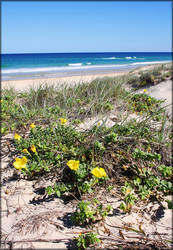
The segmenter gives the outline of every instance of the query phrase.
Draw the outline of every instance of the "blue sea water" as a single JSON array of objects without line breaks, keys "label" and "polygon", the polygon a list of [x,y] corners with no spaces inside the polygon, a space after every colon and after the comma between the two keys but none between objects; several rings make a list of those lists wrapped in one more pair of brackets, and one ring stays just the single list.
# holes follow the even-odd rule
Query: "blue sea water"
[{"label": "blue sea water", "polygon": [[59,77],[71,75],[77,75],[110,72],[115,72],[129,70],[140,66],[152,64],[157,63],[162,63],[172,61],[172,53],[166,52],[150,52],[146,53],[142,52],[110,52],[104,53],[44,53],[22,54],[1,54],[1,76],[2,80],[12,80],[19,79],[53,77]]}]

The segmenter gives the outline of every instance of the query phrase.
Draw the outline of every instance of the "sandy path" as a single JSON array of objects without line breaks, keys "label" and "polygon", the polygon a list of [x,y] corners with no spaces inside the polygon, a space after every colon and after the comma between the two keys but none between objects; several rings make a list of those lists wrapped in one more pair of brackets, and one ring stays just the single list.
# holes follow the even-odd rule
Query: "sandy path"
[{"label": "sandy path", "polygon": [[165,105],[170,105],[167,107],[169,114],[172,114],[172,101],[173,103],[172,98],[172,82],[171,80],[167,80],[167,81],[162,82],[156,86],[153,86],[148,89],[149,94],[154,97],[157,98],[162,99],[166,99],[165,101]]}]

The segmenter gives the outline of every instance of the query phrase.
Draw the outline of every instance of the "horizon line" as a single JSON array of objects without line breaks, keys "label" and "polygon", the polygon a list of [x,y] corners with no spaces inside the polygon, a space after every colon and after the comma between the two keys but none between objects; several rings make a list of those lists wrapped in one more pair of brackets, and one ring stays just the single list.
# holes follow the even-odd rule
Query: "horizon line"
[{"label": "horizon line", "polygon": [[75,54],[80,53],[84,53],[82,54],[87,53],[173,53],[173,51],[121,51],[123,52],[117,51],[105,51],[103,52],[97,51],[95,52],[22,52],[18,53],[18,52],[13,53],[15,52],[10,53],[12,52],[1,53],[1,55],[6,54],[68,54],[72,53],[70,54],[77,53]]}]

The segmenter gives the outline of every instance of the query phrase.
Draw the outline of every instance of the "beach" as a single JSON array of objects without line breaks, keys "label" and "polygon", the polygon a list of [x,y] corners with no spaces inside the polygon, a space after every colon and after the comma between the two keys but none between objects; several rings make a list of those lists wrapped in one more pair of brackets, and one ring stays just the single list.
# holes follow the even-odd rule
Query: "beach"
[{"label": "beach", "polygon": [[115,52],[109,53],[105,52],[103,53],[40,53],[18,54],[2,54],[2,64],[1,77],[2,81],[36,79],[61,78],[65,77],[78,76],[84,76],[102,74],[109,74],[123,72],[127,72],[136,68],[145,66],[150,65],[169,62],[171,61],[171,53],[133,52],[129,52],[125,53],[121,52]]},{"label": "beach", "polygon": [[[77,107],[81,111],[83,97],[76,95],[70,89],[70,96],[66,95],[68,99],[64,98],[66,111],[69,116],[69,121],[60,128],[66,132],[69,128],[69,133],[62,137],[65,142],[62,152],[56,149],[63,143],[57,143],[57,138],[61,138],[58,133],[55,144],[49,138],[58,128],[59,114],[56,113],[56,107],[59,111],[59,106],[63,101],[59,95],[57,100],[51,93],[49,99],[55,99],[53,105],[42,106],[39,110],[34,120],[27,119],[23,127],[19,126],[15,131],[10,131],[2,136],[2,142],[3,155],[2,164],[2,192],[1,196],[2,202],[2,245],[4,249],[8,249],[12,241],[16,248],[59,249],[67,249],[67,243],[70,242],[73,244],[74,238],[88,232],[88,227],[82,227],[75,225],[72,219],[79,201],[73,193],[67,192],[61,197],[48,196],[46,192],[46,188],[55,184],[56,178],[50,178],[51,171],[44,175],[29,181],[24,178],[19,178],[19,170],[15,169],[12,165],[15,159],[11,153],[16,152],[16,143],[14,146],[14,133],[19,133],[18,138],[22,137],[21,145],[28,140],[28,134],[30,129],[32,136],[38,137],[32,142],[36,144],[39,137],[40,142],[36,146],[38,153],[37,157],[41,157],[44,153],[40,145],[45,143],[46,153],[53,144],[57,147],[50,150],[57,153],[58,158],[60,154],[65,156],[67,148],[66,144],[81,132],[87,133],[86,131],[92,129],[93,125],[97,125],[97,129],[102,130],[105,126],[113,131],[108,135],[103,133],[99,138],[99,133],[94,144],[100,154],[99,161],[103,160],[101,167],[111,171],[111,167],[114,168],[113,177],[117,182],[107,182],[105,191],[100,185],[95,193],[84,193],[82,200],[91,200],[96,197],[103,205],[107,204],[112,207],[112,211],[103,221],[99,221],[93,225],[97,226],[97,232],[102,240],[101,245],[103,249],[110,245],[111,239],[117,237],[128,245],[128,239],[134,240],[138,243],[140,239],[145,239],[146,242],[153,242],[158,245],[162,250],[164,245],[169,249],[165,242],[171,239],[172,227],[171,221],[172,217],[172,212],[166,200],[172,201],[171,194],[166,195],[164,201],[139,200],[132,207],[131,212],[121,212],[123,197],[119,191],[123,186],[124,181],[122,173],[132,166],[128,163],[121,167],[121,162],[117,162],[120,156],[129,158],[135,154],[134,148],[140,148],[142,143],[147,152],[139,151],[151,158],[162,154],[162,162],[160,162],[154,161],[154,172],[166,163],[168,169],[170,165],[169,155],[171,155],[168,147],[164,146],[160,141],[156,141],[155,133],[158,133],[157,127],[162,126],[160,122],[148,120],[139,113],[126,111],[127,101],[126,103],[127,96],[121,100],[120,98],[112,106],[110,105],[111,95],[114,85],[111,85],[104,89],[105,82],[102,80],[107,79],[108,86],[111,82],[117,83],[114,78],[128,74],[131,76],[137,75],[142,71],[153,69],[156,65],[149,65],[126,72],[102,73],[91,75],[86,75],[50,78],[17,80],[11,81],[1,81],[2,91],[6,88],[12,87],[17,91],[16,96],[24,91],[25,95],[22,103],[20,99],[13,103],[14,98],[7,94],[7,98],[3,100],[6,123],[5,126],[9,125],[11,119],[15,119],[12,125],[16,122],[19,123],[19,119],[16,119],[16,115],[25,114],[29,108],[24,104],[31,95],[26,93],[30,88],[37,87],[41,84],[55,85],[60,87],[77,85],[90,82],[95,79],[101,79],[97,83],[95,88],[90,85],[94,93],[94,101],[84,106],[90,111],[84,116],[80,116],[80,112],[76,113],[81,120],[81,123],[73,123],[76,119],[76,115],[72,117],[75,106],[72,101],[68,108],[66,105],[74,95],[73,101],[77,100]],[[172,83],[170,76],[157,84],[142,86],[137,90],[127,84],[123,85],[132,94],[142,94],[146,93],[151,102],[151,96],[157,99],[166,100],[163,106],[167,106],[167,111],[171,116],[172,112]],[[110,87],[110,96],[107,97],[106,104],[107,110],[103,113],[95,113],[92,117],[90,114],[92,106],[98,105],[97,101],[102,96],[103,90],[107,91]],[[125,129],[118,131],[118,140],[114,141],[112,151],[110,150],[112,144],[100,143],[104,138],[108,140],[114,140],[116,135],[113,129],[121,127]],[[151,122],[151,131],[148,135],[153,136],[153,140],[146,140],[145,134],[142,133],[144,130],[141,119],[144,119],[146,130],[149,123]],[[49,131],[41,139],[42,133],[39,135],[40,123],[43,128],[48,126]],[[77,138],[77,145],[81,148],[86,139]],[[167,135],[170,130],[165,127],[163,138],[169,142]],[[48,117],[52,109],[56,125],[55,129],[52,121],[53,117]],[[23,145],[20,155],[26,152],[29,159],[29,153]],[[64,201],[69,194],[72,194],[73,199],[68,202]],[[127,151],[126,144],[133,150],[126,155]],[[9,99],[11,102],[11,108],[5,107]],[[90,136],[88,143],[95,137],[92,131]],[[105,150],[108,146],[108,153],[107,157],[103,155]],[[75,147],[72,146],[69,151],[71,156]],[[101,91],[97,95],[98,86],[102,86]],[[73,130],[71,130],[74,124],[75,133],[70,137]],[[160,119],[164,119],[163,113],[160,112]],[[81,164],[85,157],[82,151]],[[37,97],[30,102],[38,101],[37,95],[33,95]],[[17,105],[21,107],[17,111],[14,109]],[[85,151],[88,146],[86,142],[83,150]],[[44,117],[39,116],[44,109]],[[144,103],[137,100],[136,105]],[[128,125],[133,132],[129,134]],[[133,119],[137,120],[132,125],[128,122],[133,122]],[[8,115],[8,111],[12,111],[12,116]],[[136,159],[136,166],[141,163]],[[140,170],[144,169],[145,165],[141,165]],[[137,138],[141,132],[142,138]],[[62,165],[62,167],[67,169],[67,165]],[[155,150],[154,152],[149,154],[150,150]],[[54,159],[56,155],[54,155],[49,158]],[[92,99],[92,90],[89,94]],[[121,97],[124,92],[118,93]],[[86,91],[88,91],[88,85],[86,85]],[[43,96],[43,102],[47,98]],[[144,160],[142,164],[148,164]],[[64,158],[65,164],[68,160]],[[124,136],[123,131],[127,131]],[[80,139],[83,143],[78,143]],[[128,158],[123,158],[125,162]],[[118,236],[122,234],[124,238]],[[36,134],[34,131],[36,125]],[[14,111],[19,113],[13,114]],[[17,151],[16,156],[20,153]],[[46,123],[50,121],[50,125]]]},{"label": "beach", "polygon": [[173,249],[172,231],[173,187],[172,176],[173,172],[172,163],[172,87],[173,73],[171,40],[172,22],[171,1],[136,1],[128,2],[105,1],[101,2],[91,1],[82,2],[34,1],[2,1],[2,42],[1,65],[1,95],[0,99],[1,113],[1,223],[1,248],[9,250],[16,249],[139,249],[153,250]]},{"label": "beach", "polygon": [[[90,82],[95,79],[97,78],[110,77],[114,77],[123,75],[127,74],[132,70],[131,69],[125,69],[120,71],[120,70],[110,72],[96,71],[94,74],[89,71],[84,74],[80,74],[71,76],[59,77],[45,77],[33,79],[31,75],[30,79],[9,80],[3,80],[1,81],[1,85],[2,89],[8,87],[13,87],[17,90],[20,91],[24,91],[31,87],[36,86],[37,86],[42,83],[44,83],[62,86],[63,85],[67,85],[71,86],[84,82]],[[140,71],[145,70],[151,69],[160,64],[155,64],[153,65],[149,65],[137,67],[133,68],[133,69],[136,73]]]},{"label": "beach", "polygon": [[115,77],[121,75],[129,73],[127,72],[117,72],[115,73],[109,73],[105,74],[103,73],[91,75],[87,75],[71,76],[63,77],[51,78],[33,79],[16,80],[10,81],[2,81],[1,83],[1,87],[4,88],[9,87],[13,87],[17,90],[20,91],[24,91],[31,87],[38,86],[42,83],[46,83],[49,85],[53,84],[54,85],[62,86],[66,85],[71,86],[84,82],[89,82],[97,78],[110,77]]},{"label": "beach", "polygon": [[[95,79],[102,79],[105,77],[115,77],[125,75],[132,71],[130,70],[125,69],[127,70],[116,72],[111,72],[104,73],[100,71],[95,74],[89,74],[73,76],[60,77],[52,78],[30,79],[15,80],[3,81],[1,83],[1,87],[2,89],[11,87],[20,92],[26,91],[33,87],[36,88],[41,84],[45,84],[62,87],[67,86],[73,86],[78,84],[87,83],[88,83]],[[156,98],[164,100],[166,99],[165,104],[170,115],[172,112],[172,81],[170,80],[168,81],[164,81],[155,86],[150,86],[146,87],[148,91],[148,94]],[[148,65],[139,67],[133,70],[133,73],[137,73],[140,71],[150,70],[159,65],[160,64],[156,64],[152,65]]]}]

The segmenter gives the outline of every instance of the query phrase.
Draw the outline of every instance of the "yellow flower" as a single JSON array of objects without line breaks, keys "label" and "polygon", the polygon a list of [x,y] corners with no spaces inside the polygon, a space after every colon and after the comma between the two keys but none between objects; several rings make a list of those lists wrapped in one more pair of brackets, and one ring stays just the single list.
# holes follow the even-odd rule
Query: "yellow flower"
[{"label": "yellow flower", "polygon": [[103,168],[99,168],[97,167],[95,168],[90,172],[94,175],[94,176],[98,178],[105,177],[106,177],[106,173],[104,169]]},{"label": "yellow flower", "polygon": [[14,138],[19,141],[20,141],[21,137],[19,134],[15,133]]},{"label": "yellow flower", "polygon": [[22,152],[27,153],[29,153],[27,149],[23,149]]},{"label": "yellow flower", "polygon": [[125,171],[126,169],[127,171],[128,167],[127,165],[123,165],[122,167]]},{"label": "yellow flower", "polygon": [[76,171],[79,167],[79,161],[74,160],[70,160],[67,162],[67,166],[72,170]]},{"label": "yellow flower", "polygon": [[35,153],[36,152],[36,148],[33,144],[31,147],[31,151]]},{"label": "yellow flower", "polygon": [[147,92],[147,89],[142,90],[145,92]]},{"label": "yellow flower", "polygon": [[31,124],[30,125],[31,128],[35,128],[37,126],[33,123]]},{"label": "yellow flower", "polygon": [[65,124],[67,121],[66,119],[62,118],[60,118],[61,125]]},{"label": "yellow flower", "polygon": [[13,164],[14,167],[19,170],[23,168],[27,169],[26,168],[27,158],[25,157],[21,158],[16,158],[15,162]]},{"label": "yellow flower", "polygon": [[131,189],[129,188],[127,188],[125,194],[128,195],[131,191]]},{"label": "yellow flower", "polygon": [[151,100],[150,96],[148,99],[149,103]]}]

